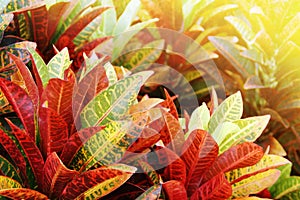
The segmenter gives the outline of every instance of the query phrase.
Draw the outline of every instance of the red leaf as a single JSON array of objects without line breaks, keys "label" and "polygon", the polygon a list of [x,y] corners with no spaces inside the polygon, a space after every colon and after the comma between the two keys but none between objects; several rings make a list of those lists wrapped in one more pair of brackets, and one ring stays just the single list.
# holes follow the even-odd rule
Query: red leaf
[{"label": "red leaf", "polygon": [[[174,180],[179,181],[185,184],[186,180],[186,168],[185,164],[181,158],[174,152],[170,150],[167,148],[162,148],[156,147],[155,150],[155,158],[151,157],[151,153],[148,157],[148,161],[155,169],[159,169],[164,168],[164,170],[162,176],[164,180],[165,181]],[[155,159],[156,157],[157,155],[157,159]]]},{"label": "red leaf", "polygon": [[31,54],[30,53],[30,57],[32,61],[31,64],[32,62],[32,71],[35,79],[39,94],[39,97],[41,97],[44,89],[42,81],[37,69],[37,67]]},{"label": "red leaf", "polygon": [[185,185],[189,196],[193,194],[200,185],[200,177],[204,174],[205,170],[209,169],[217,157],[218,155],[218,146],[212,137],[208,132],[201,130],[193,130],[190,135],[186,141],[183,148],[184,149],[183,154],[181,157],[186,164],[187,176],[186,184]]},{"label": "red leaf", "polygon": [[65,41],[67,37],[67,41],[71,42],[88,24],[98,16],[110,7],[100,7],[96,9],[85,15],[75,22],[69,27],[65,31],[60,37],[56,43],[55,46],[61,49],[65,47],[65,44],[68,48],[70,44],[68,45],[67,43],[67,45],[62,41]]},{"label": "red leaf", "polygon": [[10,189],[0,190],[0,195],[6,197],[10,199],[17,199],[40,200],[48,200],[47,196],[43,195],[45,194],[40,193],[37,191],[25,188],[14,188]]},{"label": "red leaf", "polygon": [[25,128],[26,131],[30,136],[33,141],[35,141],[35,133],[34,112],[34,106],[32,101],[26,92],[26,91],[16,84],[12,82],[2,78],[0,78],[0,87],[8,101],[13,106],[14,110],[18,116],[22,123]]},{"label": "red leaf", "polygon": [[70,79],[66,81],[56,78],[54,78],[49,80],[49,82],[43,92],[41,102],[43,103],[48,100],[48,108],[54,110],[57,114],[61,115],[65,122],[70,126],[71,126],[73,122],[72,101],[73,88],[74,88],[75,81],[74,79]]},{"label": "red leaf", "polygon": [[51,39],[53,35],[54,34],[60,19],[61,19],[62,16],[67,9],[70,3],[71,2],[59,2],[51,6],[48,12],[48,26],[47,30],[48,30],[47,34]]},{"label": "red leaf", "polygon": [[99,45],[107,40],[112,38],[112,36],[105,36],[107,37],[97,38],[95,39],[90,42],[89,42],[85,44],[80,48],[76,50],[77,51],[72,54],[71,55],[71,59],[75,60],[74,61],[73,65],[75,65],[75,69],[81,68],[80,67],[81,65],[84,60],[83,53],[89,55],[92,50],[93,50]]},{"label": "red leaf", "polygon": [[16,165],[20,170],[23,176],[23,177],[27,178],[26,173],[26,163],[24,158],[16,145],[12,139],[1,129],[0,130],[0,139],[1,137],[0,143],[4,148]]},{"label": "red leaf", "polygon": [[174,102],[174,100],[178,97],[176,96],[171,97],[166,89],[164,89],[165,94],[166,98],[164,102],[160,104],[162,105],[160,106],[166,107],[164,108],[168,108],[170,109],[169,113],[171,113],[178,121],[178,114],[176,106]]},{"label": "red leaf", "polygon": [[86,75],[84,77],[78,84],[74,89],[73,100],[73,106],[72,104],[74,120],[76,124],[76,128],[79,129],[80,127],[80,113],[85,105],[87,105],[88,102],[94,98],[95,94],[99,93],[101,90],[105,89],[108,85],[108,81],[105,70],[101,63],[97,65]]},{"label": "red leaf", "polygon": [[47,156],[53,152],[58,152],[62,151],[63,147],[67,141],[68,139],[68,129],[67,124],[61,116],[54,111],[52,109],[48,108],[41,107],[39,111],[39,125],[41,141],[41,149],[43,154],[46,159],[48,157]]},{"label": "red leaf", "polygon": [[8,52],[9,55],[15,63],[21,74],[23,79],[26,86],[27,91],[29,96],[34,104],[35,107],[37,107],[39,100],[39,96],[38,89],[32,76],[29,70],[25,64],[24,64],[20,58]]},{"label": "red leaf", "polygon": [[45,165],[43,171],[43,192],[49,196],[49,198],[57,198],[61,194],[67,183],[71,181],[75,175],[76,175],[80,174],[76,171],[68,169],[65,166],[61,161],[55,152],[53,152],[53,153],[49,155],[45,163]]},{"label": "red leaf", "polygon": [[160,132],[161,136],[161,140],[162,140],[165,146],[166,146],[175,152],[176,152],[179,156],[182,151],[182,147],[184,142],[184,134],[182,129],[180,125],[178,120],[171,114],[167,112],[162,109],[161,112],[162,110],[163,117],[165,124],[161,131]]},{"label": "red leaf", "polygon": [[47,31],[48,25],[48,14],[46,6],[41,6],[43,7],[40,7],[30,10],[31,16],[31,23],[33,30],[34,41],[38,42],[37,43],[38,49],[42,50],[43,49],[45,48],[49,40],[48,39]]},{"label": "red leaf", "polygon": [[104,128],[102,127],[90,127],[80,130],[80,131],[75,133],[69,138],[68,142],[64,145],[60,158],[64,164],[69,164],[73,157],[76,153],[87,140],[92,136]]},{"label": "red leaf", "polygon": [[179,200],[177,199],[183,200],[187,200],[187,194],[183,183],[175,180],[170,180],[172,181],[168,181],[163,184],[163,188],[165,193],[167,197],[167,199],[172,200]]},{"label": "red leaf", "polygon": [[104,185],[101,187],[102,191],[97,192],[97,195],[102,196],[103,196],[103,189],[107,193],[114,191],[112,190],[108,191],[108,186],[112,188],[116,187],[113,185],[108,185],[108,183],[104,183],[103,182],[119,177],[119,181],[125,182],[132,174],[133,173],[128,172],[124,172],[119,170],[107,168],[108,167],[102,167],[94,170],[87,171],[77,176],[69,183],[68,183],[63,192],[61,196],[63,200],[64,199],[74,199],[77,197],[78,199],[83,198],[84,198],[84,192],[96,186],[101,183]]},{"label": "red leaf", "polygon": [[127,151],[130,152],[134,152],[139,153],[137,152],[142,152],[146,149],[150,148],[151,147],[157,142],[159,141],[160,137],[159,133],[155,130],[150,128],[145,127],[142,132],[140,137],[129,147]]},{"label": "red leaf", "polygon": [[31,168],[34,174],[36,180],[38,184],[38,186],[42,187],[42,183],[40,177],[42,177],[42,169],[44,165],[43,157],[42,156],[38,148],[32,139],[18,127],[13,124],[12,122],[7,119],[7,121],[12,130],[13,135],[15,136],[20,144],[26,155],[29,162]]},{"label": "red leaf", "polygon": [[228,181],[226,179],[224,175],[225,174],[218,174],[220,175],[214,177],[214,178],[202,185],[201,186],[191,197],[190,199],[193,200],[205,199],[214,200],[220,200],[227,199],[231,196],[232,192],[232,188]]},{"label": "red leaf", "polygon": [[220,173],[224,173],[235,169],[240,168],[251,166],[257,163],[262,158],[264,153],[262,147],[256,144],[250,142],[246,142],[232,147],[219,156],[217,159],[205,174],[203,181],[204,182],[208,181],[212,178]]}]

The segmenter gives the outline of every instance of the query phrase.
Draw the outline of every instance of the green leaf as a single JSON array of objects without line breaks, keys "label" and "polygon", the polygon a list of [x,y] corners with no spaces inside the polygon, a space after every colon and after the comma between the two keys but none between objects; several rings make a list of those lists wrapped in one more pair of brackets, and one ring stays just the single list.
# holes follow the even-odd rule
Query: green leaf
[{"label": "green leaf", "polygon": [[[3,11],[6,7],[10,1],[11,0],[2,0],[0,7],[0,13],[4,12]],[[1,24],[0,26],[1,28]]]},{"label": "green leaf", "polygon": [[262,116],[250,117],[249,118],[237,120],[233,122],[231,122],[239,127],[238,131],[234,131],[229,133],[228,134],[220,145],[219,147],[220,149],[220,153],[224,152],[232,146],[243,143],[244,142],[253,142],[261,135],[263,131],[266,127],[270,119],[270,115],[266,115]]},{"label": "green leaf", "polygon": [[[113,166],[112,168],[108,167],[103,167],[92,170],[85,172],[74,178],[71,182],[67,184],[66,188],[65,188],[61,197],[64,199],[98,199],[110,193],[115,190],[127,181],[132,175],[136,171],[136,167],[127,166],[125,171],[119,169],[122,167],[118,167],[118,169],[113,169],[117,166]],[[123,165],[122,163],[118,165]]]},{"label": "green leaf", "polygon": [[240,130],[239,126],[231,122],[224,122],[220,123],[212,134],[211,134],[212,136],[219,146],[220,146],[225,139],[227,135],[235,133],[239,131]]},{"label": "green leaf", "polygon": [[68,50],[67,48],[63,48],[62,50],[51,59],[47,65],[48,70],[49,74],[49,78],[55,78],[64,79],[64,73],[67,68],[69,68],[69,67],[72,62],[73,61],[70,61]]},{"label": "green leaf", "polygon": [[249,26],[246,22],[239,18],[234,16],[226,16],[225,19],[227,21],[232,25],[234,26],[234,27],[239,33],[245,42],[250,46],[255,42],[255,34],[252,30],[252,27],[249,27]]},{"label": "green leaf", "polygon": [[42,83],[44,87],[47,85],[50,78],[50,77],[47,66],[42,58],[34,49],[30,48],[28,48],[28,50],[31,54],[34,64],[36,67],[38,73],[41,79]]},{"label": "green leaf", "polygon": [[139,9],[141,5],[141,4],[140,0],[131,0],[126,7],[126,8],[122,14],[119,18],[117,22],[113,31],[113,35],[117,35],[122,33],[127,30],[130,26],[133,20],[136,16]]},{"label": "green leaf", "polygon": [[154,168],[147,162],[140,160],[138,162],[140,166],[146,175],[148,176],[152,183],[150,184],[156,185],[161,183],[162,181],[160,176]]},{"label": "green leaf", "polygon": [[1,41],[5,30],[9,24],[13,19],[13,14],[0,14],[0,43]]},{"label": "green leaf", "polygon": [[[22,180],[20,176],[20,172],[15,168],[13,164],[12,164],[6,159],[2,156],[0,154],[0,174],[2,174],[15,180],[19,182],[20,183],[22,183]],[[2,139],[4,139],[3,137]]]},{"label": "green leaf", "polygon": [[300,29],[300,23],[299,25],[300,17],[300,13],[298,12],[285,26],[281,29],[282,31],[279,36],[278,38],[282,39],[284,41],[279,41],[282,43],[280,43],[281,45],[285,44],[288,40],[290,40],[292,36],[294,36],[296,32]]},{"label": "green leaf", "polygon": [[188,30],[194,23],[197,19],[198,21],[199,16],[205,8],[206,8],[215,1],[213,0],[188,0],[183,6],[184,24],[184,30]]},{"label": "green leaf", "polygon": [[191,115],[190,120],[188,126],[188,128],[189,132],[190,132],[196,129],[208,130],[208,125],[210,118],[210,113],[208,108],[206,104],[204,103],[202,103],[202,105],[195,109]]},{"label": "green leaf", "polygon": [[279,181],[274,184],[270,189],[270,193],[271,193],[273,198],[276,199],[280,199],[287,195],[290,195],[295,192],[299,194],[300,186],[300,177],[298,176],[292,176],[284,179],[281,179],[280,183]]},{"label": "green leaf", "polygon": [[[113,31],[116,25],[117,21],[117,16],[115,8],[107,10],[105,13],[102,14],[102,21],[101,21],[99,29],[102,30],[100,31],[106,35],[113,35]],[[102,0],[101,2],[103,6],[108,6],[113,7],[114,5],[113,1],[111,0]]]},{"label": "green leaf", "polygon": [[135,199],[136,200],[154,199],[157,199],[159,196],[161,192],[162,186],[160,185],[154,185],[148,189],[142,194]]},{"label": "green leaf", "polygon": [[99,165],[106,165],[114,163],[121,159],[121,158],[127,150],[130,145],[136,140],[142,131],[142,128],[135,125],[127,121],[122,121],[118,122],[112,122],[106,125],[106,128],[98,132],[94,135],[89,138],[83,145],[78,148],[75,156],[73,157],[68,166],[72,169],[75,169],[81,171],[85,171],[87,170],[96,164]]},{"label": "green leaf", "polygon": [[45,1],[43,0],[28,0],[24,1],[16,0],[11,0],[4,10],[4,13],[13,12],[20,12],[18,13],[25,11],[39,7],[45,5]]},{"label": "green leaf", "polygon": [[157,40],[147,44],[143,47],[142,47],[137,50],[133,50],[137,52],[132,55],[130,52],[130,57],[127,61],[126,57],[125,60],[123,64],[125,68],[132,69],[137,68],[139,71],[142,67],[142,69],[147,69],[147,67],[155,62],[160,56],[163,50],[164,44],[164,40]]},{"label": "green leaf", "polygon": [[274,184],[280,175],[280,171],[276,169],[270,169],[270,170],[263,172],[257,174],[243,180],[232,185],[232,196],[235,197],[244,197],[249,195],[258,193]]},{"label": "green leaf", "polygon": [[243,78],[247,78],[254,68],[254,64],[248,59],[240,55],[240,52],[236,45],[232,43],[226,39],[221,37],[217,37],[209,36],[208,38],[210,41],[218,50],[231,64],[235,69]]},{"label": "green leaf", "polygon": [[90,101],[83,109],[80,116],[81,116],[82,128],[84,128],[99,125],[103,125],[111,121],[117,120],[121,118],[121,117],[125,115],[129,108],[134,102],[141,87],[149,76],[153,73],[149,71],[144,71],[146,72],[141,72],[125,78],[112,85],[105,90],[101,92]]},{"label": "green leaf", "polygon": [[233,9],[239,8],[237,4],[225,4],[227,5],[223,5],[218,7],[212,7],[214,8],[208,11],[203,14],[203,19],[201,23],[204,25],[205,24],[210,21],[214,19],[214,17],[224,12],[227,12]]},{"label": "green leaf", "polygon": [[242,115],[243,109],[243,102],[242,97],[240,92],[238,92],[234,94],[225,99],[217,108],[211,117],[210,122],[209,120],[208,131],[209,133],[213,133],[216,129],[219,124],[226,121],[231,122],[240,119]]},{"label": "green leaf", "polygon": [[156,17],[155,19],[151,19],[147,21],[142,22],[135,24],[129,28],[128,27],[127,31],[122,34],[116,35],[114,37],[112,55],[112,59],[110,60],[114,61],[119,57],[122,51],[126,45],[134,35],[135,35],[141,30],[147,26],[159,20]]},{"label": "green leaf", "polygon": [[106,76],[107,76],[109,82],[109,86],[110,86],[116,83],[118,80],[116,72],[114,69],[113,65],[109,62],[105,64],[104,67],[106,72]]},{"label": "green leaf", "polygon": [[64,33],[67,28],[69,28],[69,27],[80,13],[81,12],[86,8],[90,6],[96,1],[94,0],[71,0],[68,8],[64,13],[60,20],[53,37],[52,38],[51,43],[54,44],[55,44],[57,40],[58,40],[62,33]]}]

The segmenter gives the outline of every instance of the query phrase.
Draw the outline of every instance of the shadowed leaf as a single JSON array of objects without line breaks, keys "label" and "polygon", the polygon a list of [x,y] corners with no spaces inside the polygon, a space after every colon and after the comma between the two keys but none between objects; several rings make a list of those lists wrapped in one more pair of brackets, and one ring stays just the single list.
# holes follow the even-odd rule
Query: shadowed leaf
[{"label": "shadowed leaf", "polygon": [[[23,182],[21,178],[19,169],[16,169],[13,164],[8,161],[7,159],[0,155],[0,174],[4,174],[3,175],[11,178],[17,181],[17,182],[21,183]],[[6,138],[1,138],[4,139]]]},{"label": "shadowed leaf", "polygon": [[42,183],[40,178],[42,175],[42,169],[44,165],[43,157],[42,156],[38,148],[28,134],[24,132],[18,127],[8,120],[7,121],[12,130],[13,135],[14,135],[20,144],[21,147],[29,162],[29,163],[39,187],[41,187]]},{"label": "shadowed leaf", "polygon": [[[1,137],[0,143],[8,153],[10,157],[18,168],[23,176],[23,177],[27,177],[26,174],[26,164],[25,160],[17,146],[11,138],[1,129],[0,130],[0,139]],[[2,172],[2,168],[1,166],[1,170]]]},{"label": "shadowed leaf", "polygon": [[167,198],[170,200],[174,200],[178,199],[183,200],[187,200],[187,194],[183,183],[175,180],[171,180],[166,182],[163,184],[163,189],[166,194]]},{"label": "shadowed leaf", "polygon": [[36,136],[35,132],[34,111],[34,106],[31,99],[30,98],[26,92],[20,87],[14,83],[5,79],[1,78],[0,79],[0,87],[8,101],[13,106],[14,110],[18,116],[25,128],[27,133],[28,133],[33,141],[35,141],[35,136]]},{"label": "shadowed leaf", "polygon": [[39,49],[44,49],[48,42],[47,27],[48,29],[48,14],[49,14],[45,5],[31,10],[30,9],[31,18],[31,22],[34,42],[35,40]]}]

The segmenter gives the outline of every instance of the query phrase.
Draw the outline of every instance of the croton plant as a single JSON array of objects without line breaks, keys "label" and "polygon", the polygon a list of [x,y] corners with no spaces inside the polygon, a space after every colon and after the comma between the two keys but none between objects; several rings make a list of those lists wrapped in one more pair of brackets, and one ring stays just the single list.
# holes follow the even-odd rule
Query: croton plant
[{"label": "croton plant", "polygon": [[[132,0],[120,1],[110,0],[76,1],[60,0],[16,1],[4,0],[0,7],[0,104],[1,108],[0,129],[0,199],[183,199],[257,199],[264,198],[287,199],[297,199],[299,193],[297,187],[300,182],[299,177],[290,175],[293,164],[284,157],[274,154],[255,143],[269,123],[270,115],[264,113],[259,116],[243,116],[243,92],[234,92],[221,102],[212,87],[203,86],[205,75],[212,75],[210,70],[196,73],[181,56],[171,51],[167,37],[152,41],[159,32],[141,31],[146,27],[163,27],[175,30],[192,38],[196,38],[196,42],[205,43],[208,57],[195,59],[202,62],[217,57],[207,37],[217,31],[227,32],[227,29],[212,27],[207,31],[196,21],[201,22],[200,10],[207,9],[201,23],[208,25],[210,20],[238,8],[236,4],[225,5],[227,1],[186,0],[164,1]],[[169,65],[182,73],[196,90],[195,96],[206,95],[210,90],[212,97],[209,102],[202,102],[190,112],[181,112],[176,101],[177,95],[172,96],[168,88],[164,89],[162,97],[154,97],[144,92],[148,80],[157,75],[157,71],[138,68],[142,65],[150,65],[156,62],[162,65]],[[128,54],[124,54],[132,45],[139,48]],[[208,38],[215,46],[220,38]],[[153,38],[144,38],[147,33],[151,32]],[[175,81],[178,87],[186,86],[179,81]],[[191,49],[185,49],[192,55]]]}]

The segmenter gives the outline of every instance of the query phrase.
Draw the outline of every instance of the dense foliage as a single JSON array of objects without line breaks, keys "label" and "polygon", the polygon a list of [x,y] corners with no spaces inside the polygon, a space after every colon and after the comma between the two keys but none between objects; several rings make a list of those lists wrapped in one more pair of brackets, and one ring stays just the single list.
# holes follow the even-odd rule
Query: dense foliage
[{"label": "dense foliage", "polygon": [[[300,172],[298,136],[299,132],[299,70],[297,66],[299,50],[299,17],[300,9],[295,0],[282,2],[272,1],[197,0],[88,0],[53,0],[23,1],[3,0],[0,7],[0,199],[208,199],[257,199],[261,198],[292,199],[299,198],[300,177],[291,175]],[[285,158],[286,153],[291,162]]]}]

